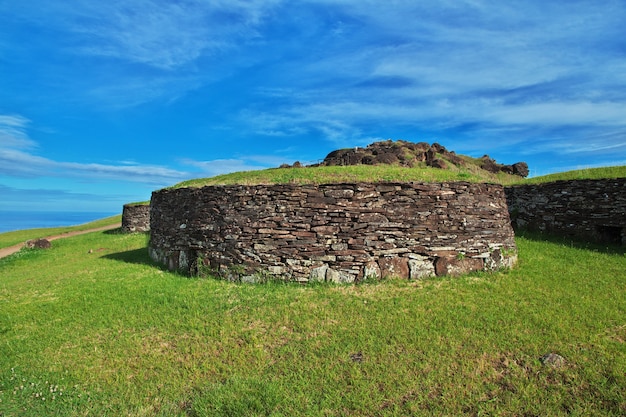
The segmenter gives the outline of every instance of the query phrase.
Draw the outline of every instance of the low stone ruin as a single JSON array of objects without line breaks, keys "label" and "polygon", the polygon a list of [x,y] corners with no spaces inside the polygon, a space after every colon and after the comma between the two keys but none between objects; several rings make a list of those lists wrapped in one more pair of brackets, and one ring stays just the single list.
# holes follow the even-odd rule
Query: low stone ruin
[{"label": "low stone ruin", "polygon": [[506,192],[512,225],[516,229],[525,229],[584,240],[621,245],[626,245],[626,178],[608,179],[559,181],[543,184],[530,184],[507,187]]},{"label": "low stone ruin", "polygon": [[516,261],[517,253],[503,189],[501,185],[457,183],[360,183],[309,185],[210,186],[201,188],[164,189],[153,193],[151,203],[151,235],[149,247],[150,256],[170,269],[192,274],[205,272],[235,281],[254,281],[270,279],[304,282],[314,281],[351,282],[392,276],[413,279],[437,275],[456,275],[474,271],[511,267]]},{"label": "low stone ruin", "polygon": [[123,232],[127,233],[142,232],[146,232],[150,230],[150,208],[149,204],[141,203],[131,203],[123,206],[122,220],[122,224],[121,228]]}]

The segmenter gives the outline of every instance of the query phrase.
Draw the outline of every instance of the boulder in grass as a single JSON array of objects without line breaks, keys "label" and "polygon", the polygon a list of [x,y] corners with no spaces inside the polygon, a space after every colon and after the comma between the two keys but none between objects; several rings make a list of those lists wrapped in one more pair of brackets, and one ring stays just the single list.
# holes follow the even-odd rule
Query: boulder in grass
[{"label": "boulder in grass", "polygon": [[51,248],[51,244],[49,240],[45,239],[41,238],[43,239],[36,239],[30,240],[25,243],[25,247],[31,249],[35,248],[38,249],[47,249]]}]

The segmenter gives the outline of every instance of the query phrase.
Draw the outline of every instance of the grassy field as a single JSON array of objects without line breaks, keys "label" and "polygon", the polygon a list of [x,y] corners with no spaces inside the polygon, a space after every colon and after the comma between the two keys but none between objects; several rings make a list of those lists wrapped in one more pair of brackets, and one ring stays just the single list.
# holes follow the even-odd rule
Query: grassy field
[{"label": "grassy field", "polygon": [[[536,236],[518,236],[520,266],[508,272],[411,281],[392,280],[353,286],[277,284],[245,285],[209,279],[192,279],[158,269],[147,257],[147,235],[100,232],[54,241],[50,250],[24,250],[0,261],[0,416],[214,416],[315,416],[496,415],[503,416],[626,415],[626,257],[622,248],[582,247],[568,242],[544,240]],[[539,358],[550,351],[562,355],[567,362],[559,368],[542,365]]]},{"label": "grassy field", "polygon": [[299,184],[316,184],[346,182],[364,182],[407,181],[432,182],[466,181],[471,182],[486,182],[507,185],[530,183],[534,184],[562,180],[581,179],[622,178],[626,177],[626,166],[607,167],[577,170],[526,179],[521,177],[502,173],[495,175],[470,164],[466,167],[460,168],[452,166],[449,170],[445,170],[423,166],[410,168],[390,165],[368,165],[292,168],[279,168],[251,171],[244,171],[207,178],[194,179],[176,184],[171,188],[190,187],[197,187],[212,185],[245,184],[245,185],[290,183]]},{"label": "grassy field", "polygon": [[613,167],[592,168],[576,170],[552,174],[525,179],[520,183],[525,183],[534,184],[551,182],[559,180],[572,180],[597,179],[626,178],[626,166],[611,166]]}]

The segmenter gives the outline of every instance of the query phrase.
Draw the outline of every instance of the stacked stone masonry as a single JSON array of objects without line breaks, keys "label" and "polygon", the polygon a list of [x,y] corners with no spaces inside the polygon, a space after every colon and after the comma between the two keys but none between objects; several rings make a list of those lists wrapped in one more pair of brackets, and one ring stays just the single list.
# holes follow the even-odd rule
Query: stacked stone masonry
[{"label": "stacked stone masonry", "polygon": [[626,177],[616,179],[560,181],[536,185],[524,185],[508,187],[506,191],[511,219],[514,229],[525,229],[592,241],[626,245]]},{"label": "stacked stone masonry", "polygon": [[414,279],[437,275],[456,275],[476,270],[492,270],[511,266],[516,262],[517,254],[503,187],[499,185],[458,183],[356,183],[317,185],[210,186],[201,188],[165,189],[152,193],[150,223],[151,235],[149,249],[151,257],[171,269],[193,274],[207,271],[230,280],[253,282],[270,278],[301,282],[314,281],[351,282],[390,276]]},{"label": "stacked stone masonry", "polygon": [[140,232],[146,232],[150,230],[150,206],[147,204],[127,204],[123,206],[122,221],[122,231],[127,233]]}]

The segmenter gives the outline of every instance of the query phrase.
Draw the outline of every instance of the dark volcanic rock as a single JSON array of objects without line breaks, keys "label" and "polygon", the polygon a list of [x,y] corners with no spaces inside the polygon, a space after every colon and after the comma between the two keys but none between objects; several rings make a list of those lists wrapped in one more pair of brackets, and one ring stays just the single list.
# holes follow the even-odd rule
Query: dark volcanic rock
[{"label": "dark volcanic rock", "polygon": [[529,169],[527,163],[523,162],[519,162],[512,165],[513,170],[513,174],[516,175],[523,177],[527,177],[529,174]]},{"label": "dark volcanic rock", "polygon": [[519,162],[512,165],[505,165],[499,164],[494,160],[487,155],[485,155],[480,159],[482,159],[481,168],[485,170],[493,173],[504,172],[513,175],[517,175],[523,177],[527,177],[529,172],[528,165],[524,162]]},{"label": "dark volcanic rock", "polygon": [[[414,143],[401,140],[395,141],[388,140],[373,143],[365,147],[359,147],[335,150],[327,155],[323,162],[318,165],[327,166],[366,165],[386,164],[412,167],[419,163],[425,163],[429,166],[444,169],[448,169],[448,162],[458,167],[468,166],[468,162],[453,152],[449,151],[442,145],[438,143],[429,144],[425,142]],[[482,158],[481,168],[493,173],[504,172],[524,177],[528,175],[528,165],[522,161],[512,165],[501,165],[487,155]]]},{"label": "dark volcanic rock", "polygon": [[447,167],[445,162],[442,159],[436,158],[431,162],[428,165],[435,168],[444,169]]},{"label": "dark volcanic rock", "polygon": [[51,248],[51,244],[49,240],[45,239],[36,239],[34,240],[30,240],[25,243],[25,247],[32,249],[34,248],[41,249],[47,249]]}]

